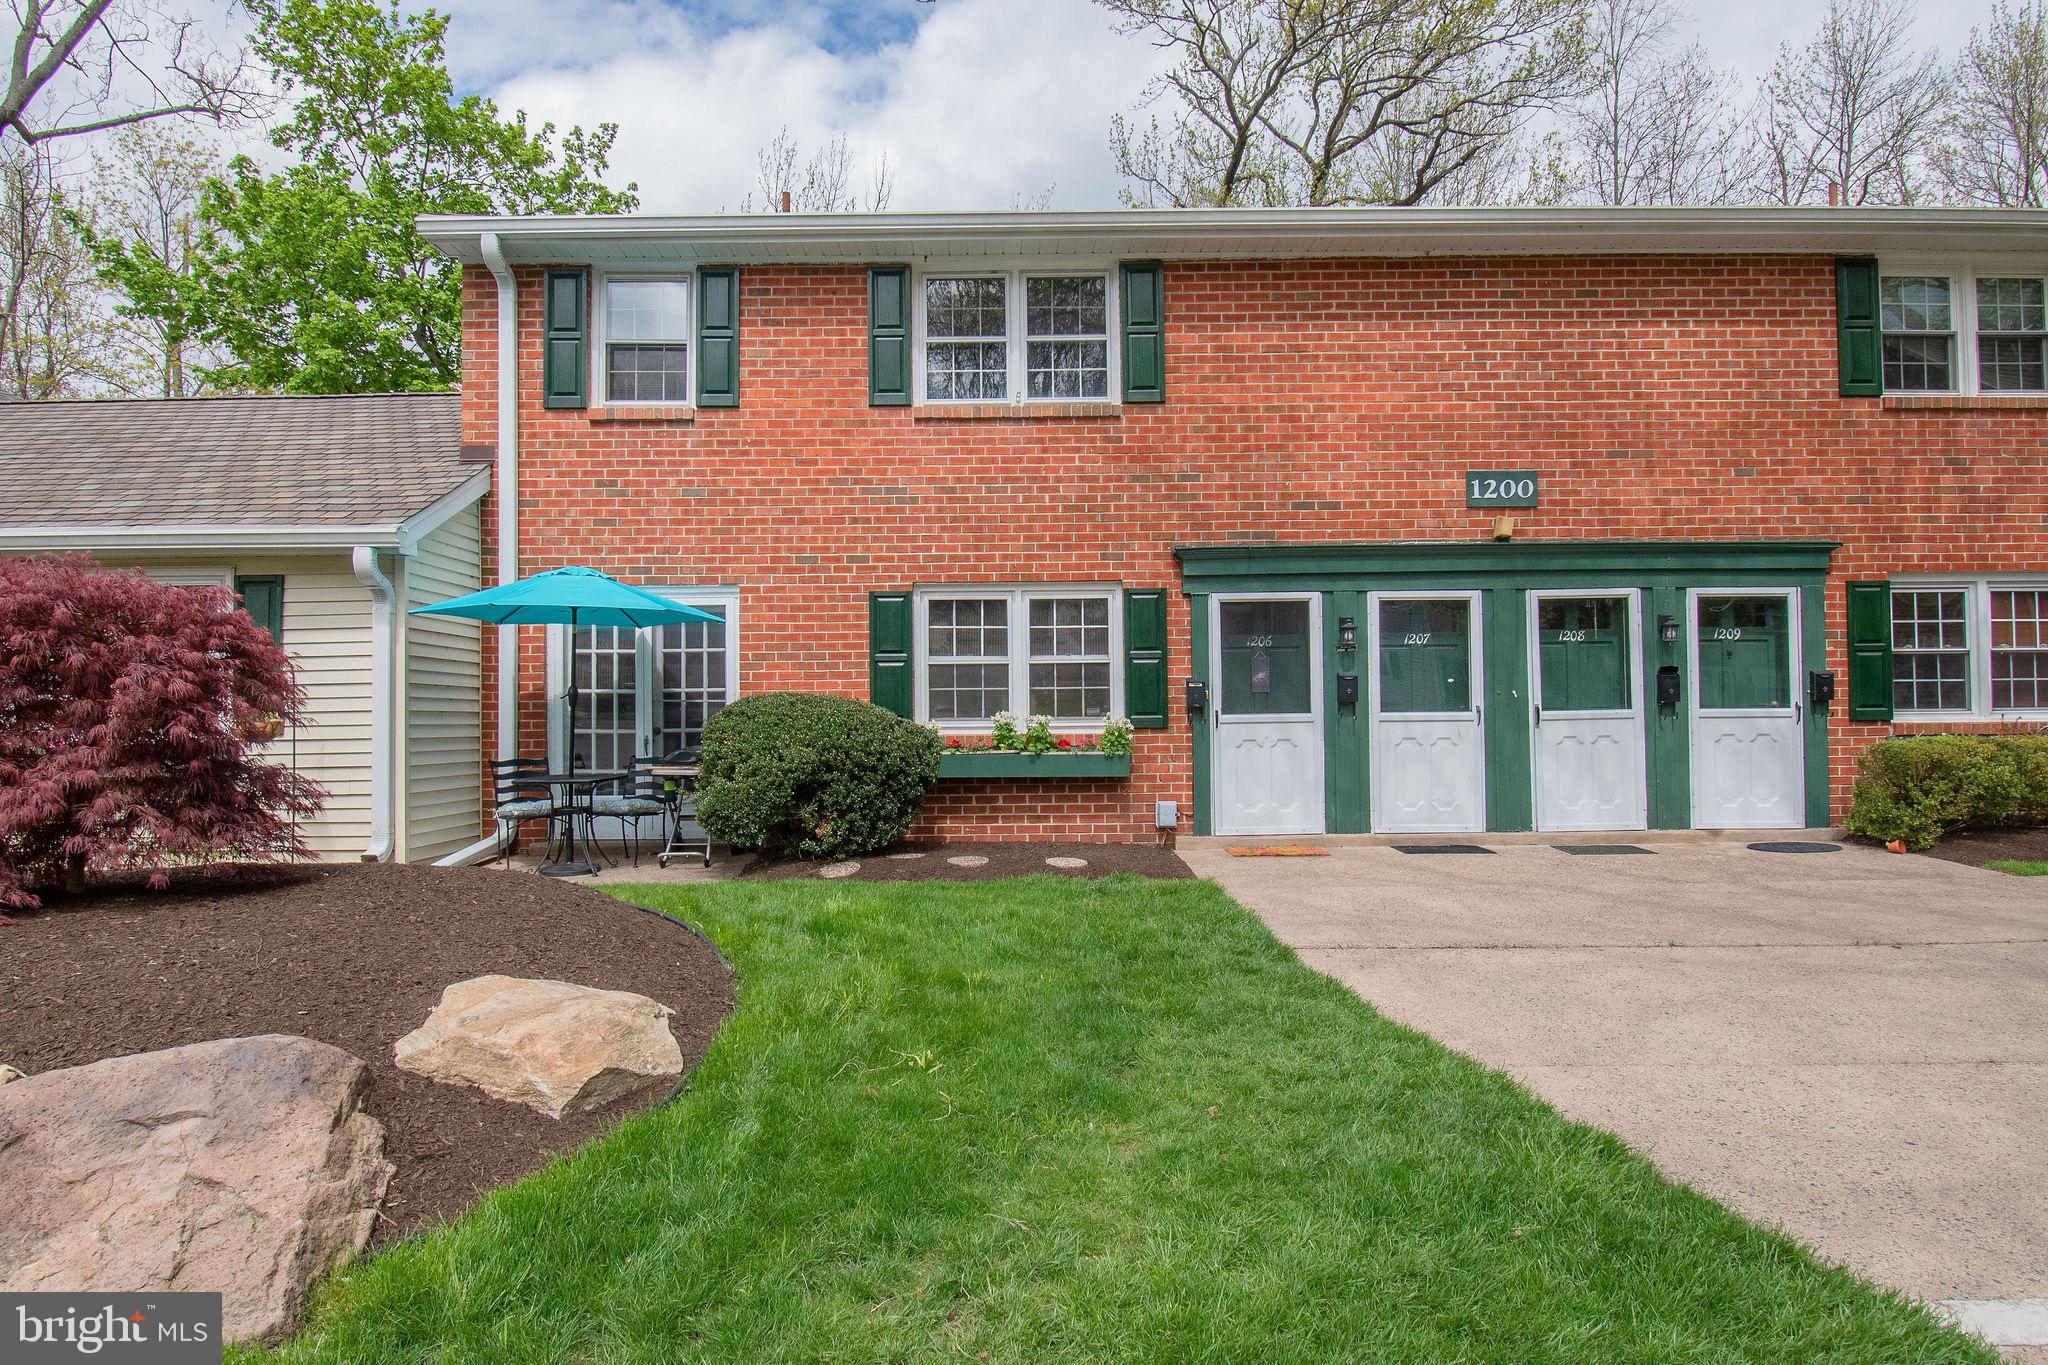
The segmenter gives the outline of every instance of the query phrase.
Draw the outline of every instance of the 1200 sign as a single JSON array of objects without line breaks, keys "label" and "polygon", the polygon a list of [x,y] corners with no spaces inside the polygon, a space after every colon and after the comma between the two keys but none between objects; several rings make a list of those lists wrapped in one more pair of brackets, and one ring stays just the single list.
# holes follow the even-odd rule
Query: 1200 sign
[{"label": "1200 sign", "polygon": [[1538,474],[1534,471],[1483,471],[1468,471],[1465,480],[1467,506],[1477,508],[1534,507],[1538,505]]}]

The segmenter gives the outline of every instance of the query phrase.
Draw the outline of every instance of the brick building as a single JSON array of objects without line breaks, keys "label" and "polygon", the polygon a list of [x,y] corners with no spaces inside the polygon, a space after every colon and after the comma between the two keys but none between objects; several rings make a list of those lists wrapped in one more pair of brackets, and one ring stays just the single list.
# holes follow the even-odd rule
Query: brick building
[{"label": "brick building", "polygon": [[[949,753],[921,833],[980,837],[1148,838],[1165,801],[1188,832],[1234,833],[1815,826],[1841,816],[1859,751],[1885,733],[2005,727],[2048,720],[2048,213],[1968,210],[1487,210],[1468,209],[426,219],[427,237],[464,264],[464,442],[498,467],[485,551],[506,577],[579,561],[723,613],[727,624],[631,634],[528,632],[485,678],[501,751],[566,748],[599,765],[681,746],[734,693],[794,687],[871,698],[971,743],[997,711],[1052,714],[1060,731],[1084,735],[1119,713],[1139,726],[1132,758]],[[573,666],[590,698],[568,735],[549,705]]]}]

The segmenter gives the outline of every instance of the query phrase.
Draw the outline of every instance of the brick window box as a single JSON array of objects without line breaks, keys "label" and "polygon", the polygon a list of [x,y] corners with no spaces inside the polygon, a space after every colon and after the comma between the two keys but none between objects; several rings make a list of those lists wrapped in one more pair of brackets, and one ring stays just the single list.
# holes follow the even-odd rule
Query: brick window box
[{"label": "brick window box", "polygon": [[1129,777],[1132,771],[1130,755],[1094,752],[1034,753],[984,750],[942,753],[939,775],[943,778],[1021,779],[1054,779],[1077,778],[1112,779]]}]

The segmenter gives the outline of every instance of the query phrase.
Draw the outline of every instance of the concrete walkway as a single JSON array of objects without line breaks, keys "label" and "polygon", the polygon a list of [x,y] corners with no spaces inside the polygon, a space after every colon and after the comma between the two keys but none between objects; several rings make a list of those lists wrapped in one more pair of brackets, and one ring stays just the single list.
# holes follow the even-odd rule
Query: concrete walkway
[{"label": "concrete walkway", "polygon": [[1309,965],[1343,982],[1388,1015],[1517,1078],[1568,1116],[1616,1132],[1672,1175],[1879,1281],[1935,1301],[2048,1301],[2048,882],[1860,848],[1822,855],[1763,854],[1726,841],[1640,842],[1652,855],[1570,856],[1545,844],[1497,844],[1494,855],[1406,854],[1387,846],[1333,846],[1328,858],[1230,858],[1223,840],[1186,841],[1186,861],[1257,913]]}]

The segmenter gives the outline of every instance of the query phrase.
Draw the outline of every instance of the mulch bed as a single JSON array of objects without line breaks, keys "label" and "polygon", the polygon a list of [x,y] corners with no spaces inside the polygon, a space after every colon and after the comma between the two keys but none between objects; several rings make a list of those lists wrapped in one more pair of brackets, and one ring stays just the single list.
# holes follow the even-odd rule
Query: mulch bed
[{"label": "mulch bed", "polygon": [[[1190,879],[1194,874],[1172,850],[1153,844],[1127,843],[907,842],[885,853],[860,857],[846,880],[878,882],[940,881],[988,881],[1040,874],[1088,878],[1124,873],[1164,879]],[[758,855],[741,870],[742,877],[775,880],[819,877],[828,861],[773,858]],[[1048,858],[1083,859],[1084,867],[1064,867],[1048,864]],[[986,859],[979,865],[961,865],[949,859]]]},{"label": "mulch bed", "polygon": [[1975,866],[1982,866],[1995,860],[2048,861],[2048,828],[2012,828],[1979,830],[1950,834],[1925,851],[1928,856]]},{"label": "mulch bed", "polygon": [[437,1084],[397,1069],[391,1061],[395,1041],[423,1022],[448,984],[485,973],[500,973],[640,992],[668,1006],[687,1069],[701,1057],[733,1001],[732,973],[713,948],[692,931],[591,891],[525,873],[376,865],[221,869],[180,877],[166,893],[116,887],[75,899],[56,897],[0,929],[0,1059],[32,1073],[212,1039],[274,1033],[299,1034],[332,1044],[364,1060],[371,1074],[364,1105],[385,1127],[386,1154],[396,1167],[373,1244],[383,1245],[426,1223],[458,1214],[491,1188],[531,1173],[661,1098],[646,1097],[559,1121],[464,1086]]}]

